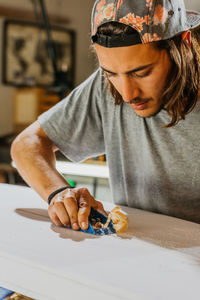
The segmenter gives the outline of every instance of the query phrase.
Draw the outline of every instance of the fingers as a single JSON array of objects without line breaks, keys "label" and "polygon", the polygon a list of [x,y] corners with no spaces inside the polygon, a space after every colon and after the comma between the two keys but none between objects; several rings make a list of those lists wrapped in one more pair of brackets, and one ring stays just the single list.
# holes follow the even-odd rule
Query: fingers
[{"label": "fingers", "polygon": [[85,230],[87,229],[89,224],[88,225],[88,220],[90,212],[90,202],[85,198],[81,195],[79,199],[79,204],[78,219],[79,225],[81,229]]},{"label": "fingers", "polygon": [[74,230],[79,230],[80,228],[78,222],[78,208],[77,201],[75,197],[66,197],[64,200],[64,205],[69,217],[70,223],[71,225]]},{"label": "fingers", "polygon": [[59,194],[55,196],[48,209],[48,212],[51,219],[55,225],[59,226],[63,226],[70,227],[71,225],[70,219],[67,211],[64,204],[64,197],[63,193],[59,193]]},{"label": "fingers", "polygon": [[61,221],[59,219],[55,211],[55,209],[53,205],[52,205],[48,207],[48,212],[50,217],[54,224],[58,226],[62,226],[63,225]]},{"label": "fingers", "polygon": [[63,225],[67,227],[70,227],[70,222],[68,214],[66,210],[63,202],[61,201],[57,202],[56,203],[55,201],[54,206],[57,216],[62,224]]},{"label": "fingers", "polygon": [[90,193],[87,188],[80,188],[76,189],[69,189],[58,194],[53,200],[48,209],[49,215],[51,219],[58,227],[63,225],[69,227],[71,226],[73,230],[80,230],[78,229],[87,230],[89,223],[89,218],[91,207],[97,210],[101,213],[107,216],[107,214],[103,207],[102,203],[94,199]]},{"label": "fingers", "polygon": [[66,190],[68,191],[63,191],[63,192],[56,196],[53,202],[55,209],[57,215],[63,225],[68,227],[73,226],[71,227],[75,230],[79,230],[80,229],[78,223],[78,207],[76,197],[76,191],[70,190]]},{"label": "fingers", "polygon": [[95,200],[94,199],[90,193],[87,188],[83,188],[79,189],[79,200],[78,198],[79,208],[78,217],[79,225],[81,228],[81,229],[85,230],[88,228],[89,224],[89,217],[92,205]]},{"label": "fingers", "polygon": [[88,190],[89,189],[83,188],[82,187],[79,191],[79,201],[78,199],[79,206],[78,219],[80,228],[84,230],[86,230],[88,227],[88,221],[91,209],[91,207],[92,207],[97,210],[104,215],[107,216],[107,214],[103,207],[102,203],[98,201],[95,200]]}]

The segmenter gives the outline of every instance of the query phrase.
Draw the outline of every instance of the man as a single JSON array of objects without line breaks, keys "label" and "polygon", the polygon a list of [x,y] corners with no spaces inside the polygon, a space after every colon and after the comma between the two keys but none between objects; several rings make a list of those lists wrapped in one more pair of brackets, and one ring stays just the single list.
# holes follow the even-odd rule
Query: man
[{"label": "man", "polygon": [[91,207],[105,213],[102,204],[94,199],[86,188],[72,189],[63,177],[56,171],[54,151],[59,150],[71,160],[78,162],[90,157],[105,154],[109,168],[111,189],[115,203],[165,214],[193,221],[200,222],[200,163],[199,159],[200,123],[200,105],[198,101],[199,75],[200,65],[199,46],[189,30],[200,25],[200,14],[186,11],[182,0],[101,0],[97,0],[94,5],[92,16],[92,40],[99,62],[100,68],[71,93],[67,98],[39,117],[38,121],[34,123],[18,136],[12,146],[11,153],[19,171],[28,184],[38,192],[42,198],[50,203],[48,210],[51,220],[58,226],[72,226],[73,230],[86,229]]}]

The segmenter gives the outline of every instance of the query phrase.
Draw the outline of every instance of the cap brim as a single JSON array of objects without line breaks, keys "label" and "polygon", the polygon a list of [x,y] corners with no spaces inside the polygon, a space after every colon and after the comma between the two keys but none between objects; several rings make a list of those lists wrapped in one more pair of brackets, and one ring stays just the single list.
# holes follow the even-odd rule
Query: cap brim
[{"label": "cap brim", "polygon": [[187,22],[191,29],[196,27],[200,26],[200,13],[195,11],[187,10],[186,13],[187,18]]}]

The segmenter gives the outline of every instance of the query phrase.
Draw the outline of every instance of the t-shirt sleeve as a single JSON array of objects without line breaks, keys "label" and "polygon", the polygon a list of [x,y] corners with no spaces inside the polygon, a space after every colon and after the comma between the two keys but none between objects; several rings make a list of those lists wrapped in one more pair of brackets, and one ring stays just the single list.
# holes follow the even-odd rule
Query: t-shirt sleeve
[{"label": "t-shirt sleeve", "polygon": [[41,126],[51,140],[67,158],[73,161],[78,162],[82,161],[90,157],[94,157],[105,153],[105,150],[101,114],[101,72],[98,70],[93,74],[84,82],[74,90],[72,91],[70,95],[46,112],[39,116],[38,120]]}]

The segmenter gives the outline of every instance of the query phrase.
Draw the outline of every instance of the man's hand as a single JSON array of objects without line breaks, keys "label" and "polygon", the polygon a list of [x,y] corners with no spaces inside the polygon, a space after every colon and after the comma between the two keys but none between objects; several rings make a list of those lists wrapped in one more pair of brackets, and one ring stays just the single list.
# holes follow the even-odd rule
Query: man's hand
[{"label": "man's hand", "polygon": [[71,188],[73,189],[68,189],[61,192],[54,197],[51,202],[49,206],[48,211],[50,217],[54,224],[58,226],[63,226],[69,227],[71,226],[73,230],[77,230],[81,229],[86,230],[88,227],[88,218],[90,214],[91,207],[97,210],[102,214],[107,215],[105,211],[101,202],[95,200],[89,192],[87,188]]}]

